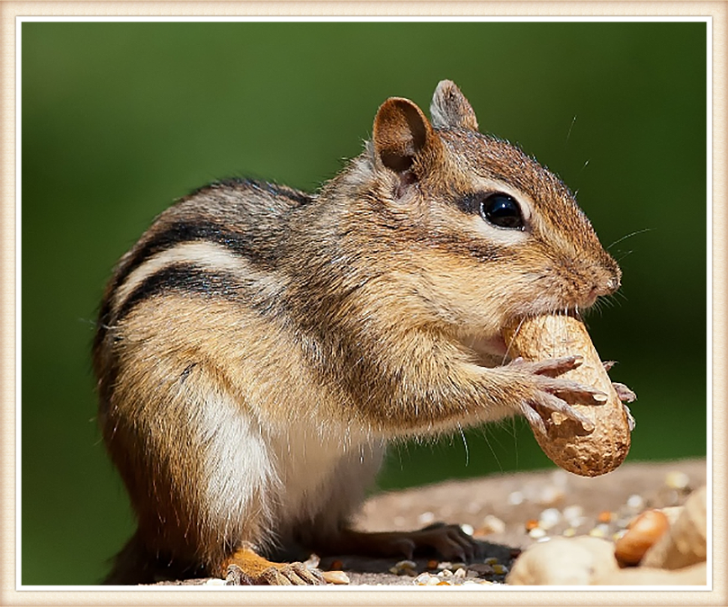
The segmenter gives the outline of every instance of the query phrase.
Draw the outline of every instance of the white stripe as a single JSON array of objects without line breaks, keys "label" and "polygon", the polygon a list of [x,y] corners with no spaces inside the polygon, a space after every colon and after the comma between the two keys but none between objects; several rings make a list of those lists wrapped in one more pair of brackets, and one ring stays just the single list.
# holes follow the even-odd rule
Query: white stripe
[{"label": "white stripe", "polygon": [[233,254],[223,246],[209,242],[198,241],[181,243],[149,258],[136,268],[118,288],[112,299],[112,308],[117,311],[138,286],[151,276],[175,263],[192,263],[197,267],[215,272],[226,271],[241,276],[249,277],[256,274],[248,261]]}]

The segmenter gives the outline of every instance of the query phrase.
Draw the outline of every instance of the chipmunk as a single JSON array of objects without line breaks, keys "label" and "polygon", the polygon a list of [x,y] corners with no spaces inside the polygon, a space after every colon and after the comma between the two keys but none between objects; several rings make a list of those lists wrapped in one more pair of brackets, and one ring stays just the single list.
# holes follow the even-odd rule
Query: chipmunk
[{"label": "chipmunk", "polygon": [[565,184],[514,145],[479,132],[474,109],[452,81],[438,84],[431,105],[431,123],[414,102],[393,96],[380,105],[366,149],[314,195],[270,183],[237,179],[215,182],[192,193],[164,211],[118,264],[103,297],[93,349],[100,401],[99,420],[106,447],[129,492],[139,527],[116,559],[107,584],[151,583],[160,576],[227,575],[249,584],[321,584],[322,574],[293,561],[311,553],[413,556],[414,550],[433,549],[447,559],[469,560],[477,550],[474,541],[454,524],[403,533],[362,533],[348,523],[380,467],[386,444],[398,438],[435,434],[520,414],[535,423],[556,411],[583,421],[569,403],[577,398],[598,404],[607,398],[600,391],[557,377],[580,364],[578,356],[530,364],[508,356],[501,328],[521,316],[587,308],[620,287],[620,271]]}]

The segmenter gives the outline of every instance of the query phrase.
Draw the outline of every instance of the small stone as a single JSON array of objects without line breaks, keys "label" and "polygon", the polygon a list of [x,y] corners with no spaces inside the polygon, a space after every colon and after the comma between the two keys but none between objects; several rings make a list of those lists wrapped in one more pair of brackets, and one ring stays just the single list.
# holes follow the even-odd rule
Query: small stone
[{"label": "small stone", "polygon": [[505,575],[507,574],[509,570],[506,566],[500,564],[493,566],[494,572],[495,574],[500,575]]},{"label": "small stone", "polygon": [[536,539],[545,537],[547,534],[546,530],[543,529],[539,527],[536,527],[529,530],[528,535],[532,538]]},{"label": "small stone", "polygon": [[508,496],[507,503],[510,505],[514,505],[516,506],[522,504],[524,500],[524,496],[522,492],[518,491],[514,491]]},{"label": "small stone", "polygon": [[576,529],[573,527],[569,527],[564,530],[562,535],[565,537],[574,537],[576,534]]},{"label": "small stone", "polygon": [[457,578],[465,578],[467,574],[466,570],[462,567],[459,568],[455,570],[454,577]]},{"label": "small stone", "polygon": [[541,513],[538,523],[539,527],[547,530],[552,528],[561,521],[562,515],[560,511],[556,508],[548,508]]},{"label": "small stone", "polygon": [[324,580],[328,583],[336,585],[346,585],[350,584],[350,579],[344,571],[324,571],[322,573]]},{"label": "small stone", "polygon": [[564,492],[560,489],[556,487],[552,486],[545,486],[541,491],[538,498],[538,502],[542,505],[550,506],[562,500],[565,496]]},{"label": "small stone", "polygon": [[413,581],[413,584],[418,585],[426,585],[430,582],[428,581],[434,577],[429,573],[425,572],[416,577]]},{"label": "small stone", "polygon": [[414,577],[416,574],[415,567],[416,569],[416,563],[410,560],[401,560],[388,570],[395,575],[410,575]]},{"label": "small stone", "polygon": [[632,494],[627,501],[627,506],[632,509],[637,510],[642,509],[644,505],[644,500],[642,496],[636,494]]},{"label": "small stone", "polygon": [[483,563],[483,564],[476,563],[468,566],[468,570],[474,572],[479,575],[492,575],[494,572],[493,568],[493,564],[490,564]]},{"label": "small stone", "polygon": [[666,475],[665,482],[666,486],[672,489],[679,490],[686,490],[689,486],[689,479],[688,475],[683,472],[677,471],[671,471]]},{"label": "small stone", "polygon": [[489,557],[484,560],[484,563],[491,566],[499,563],[499,562],[498,558],[494,557]]},{"label": "small stone", "polygon": [[605,530],[603,525],[597,525],[597,526],[590,530],[588,535],[593,536],[591,537],[605,538],[607,535],[607,531]]},{"label": "small stone", "polygon": [[460,527],[464,533],[470,536],[473,536],[474,530],[472,526],[468,524],[461,524]]},{"label": "small stone", "polygon": [[227,585],[226,580],[218,578],[212,578],[207,580],[204,584],[205,585],[218,586],[223,586]]},{"label": "small stone", "polygon": [[418,523],[421,525],[428,525],[434,522],[436,518],[434,513],[428,511],[423,513],[418,516]]},{"label": "small stone", "polygon": [[493,515],[486,515],[477,531],[477,535],[487,535],[493,533],[503,533],[506,529],[506,525],[504,521]]}]

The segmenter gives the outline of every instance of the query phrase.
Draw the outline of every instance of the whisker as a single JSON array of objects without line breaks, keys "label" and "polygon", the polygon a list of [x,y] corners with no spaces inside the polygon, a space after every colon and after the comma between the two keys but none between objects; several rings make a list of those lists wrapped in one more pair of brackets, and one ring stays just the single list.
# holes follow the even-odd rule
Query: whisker
[{"label": "whisker", "polygon": [[566,140],[568,142],[574,125],[577,118],[577,115],[574,115],[574,116],[571,123],[567,133]]},{"label": "whisker", "polygon": [[622,237],[615,241],[607,247],[606,247],[608,251],[611,247],[633,236],[647,232],[652,231],[654,228],[646,228],[644,229],[635,231]]}]

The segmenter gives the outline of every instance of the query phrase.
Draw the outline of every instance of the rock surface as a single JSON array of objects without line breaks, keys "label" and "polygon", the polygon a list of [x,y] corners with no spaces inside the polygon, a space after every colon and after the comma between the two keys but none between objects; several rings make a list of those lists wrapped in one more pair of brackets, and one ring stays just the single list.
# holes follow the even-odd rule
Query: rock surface
[{"label": "rock surface", "polygon": [[[655,463],[627,463],[614,472],[595,478],[579,477],[561,470],[506,474],[462,481],[450,481],[428,486],[375,495],[365,503],[356,521],[356,528],[371,531],[389,531],[417,529],[439,521],[464,525],[482,545],[483,553],[477,561],[465,565],[439,562],[434,556],[416,558],[413,565],[395,567],[398,559],[375,559],[344,555],[322,558],[321,569],[344,569],[352,585],[389,585],[485,583],[503,583],[514,559],[521,550],[544,537],[590,535],[610,540],[637,514],[648,508],[659,508],[682,505],[690,492],[706,483],[706,461],[700,459]],[[187,580],[173,584],[222,583],[216,580]]]}]

